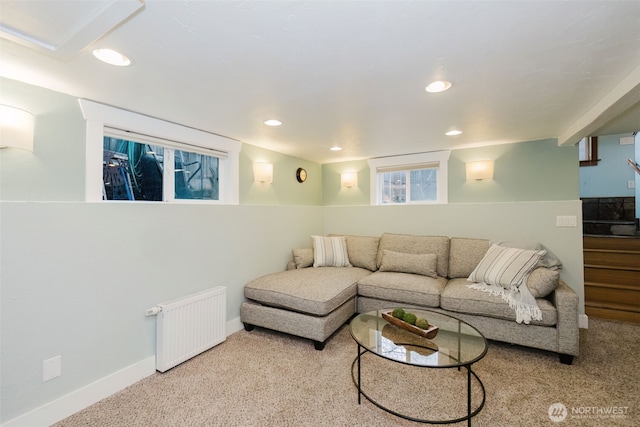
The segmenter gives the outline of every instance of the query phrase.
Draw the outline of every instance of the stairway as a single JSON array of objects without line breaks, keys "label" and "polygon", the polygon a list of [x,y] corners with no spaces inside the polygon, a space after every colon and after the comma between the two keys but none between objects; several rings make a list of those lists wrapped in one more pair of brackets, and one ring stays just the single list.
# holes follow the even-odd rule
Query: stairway
[{"label": "stairway", "polygon": [[584,236],[583,244],[584,252],[584,272],[585,312],[589,316],[640,323],[640,238],[629,237],[595,236]]}]

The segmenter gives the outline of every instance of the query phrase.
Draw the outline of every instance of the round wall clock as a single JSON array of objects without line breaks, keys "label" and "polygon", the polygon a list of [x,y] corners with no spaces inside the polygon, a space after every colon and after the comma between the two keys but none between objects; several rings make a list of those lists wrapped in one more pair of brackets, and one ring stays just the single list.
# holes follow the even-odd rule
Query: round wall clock
[{"label": "round wall clock", "polygon": [[298,168],[296,172],[296,178],[299,183],[301,183],[305,182],[307,178],[307,174],[306,170],[302,168]]}]

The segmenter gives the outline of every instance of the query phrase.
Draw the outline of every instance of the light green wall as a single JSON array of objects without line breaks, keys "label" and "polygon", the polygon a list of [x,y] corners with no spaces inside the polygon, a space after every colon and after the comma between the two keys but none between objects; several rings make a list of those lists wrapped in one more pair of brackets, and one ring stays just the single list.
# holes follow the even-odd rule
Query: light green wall
[{"label": "light green wall", "polygon": [[[270,204],[287,205],[291,204],[300,205],[322,205],[322,169],[319,164],[309,161],[288,156],[248,144],[243,144],[240,156],[240,204]],[[273,164],[273,183],[255,182],[253,174],[253,162],[265,162]],[[296,171],[300,166],[308,172],[308,179],[304,183],[299,183],[296,178]]]},{"label": "light green wall", "polygon": [[635,197],[635,189],[629,189],[627,186],[628,181],[635,179],[635,174],[632,168],[628,166],[627,159],[635,159],[635,145],[620,145],[620,138],[632,136],[630,134],[598,136],[598,157],[600,160],[596,166],[579,167],[580,193],[580,197]]},{"label": "light green wall", "polygon": [[85,127],[76,98],[11,80],[0,78],[0,103],[23,109],[34,114],[34,152],[17,149],[0,149],[0,200],[84,200],[84,162],[85,154],[84,141]]},{"label": "light green wall", "polygon": [[[322,164],[323,184],[323,204],[328,206],[335,205],[366,205],[370,203],[370,169],[366,160],[356,161]],[[357,172],[358,178],[358,186],[350,188],[341,188],[341,174],[346,172]]]},{"label": "light green wall", "polygon": [[[449,203],[500,202],[525,201],[573,200],[579,199],[578,186],[578,159],[577,147],[558,147],[555,139],[543,140],[465,149],[452,150],[448,165]],[[366,161],[323,164],[324,195],[323,199],[324,205],[370,205],[370,170]],[[494,160],[494,180],[466,181],[465,163],[476,160]],[[340,173],[349,171],[358,171],[358,188],[340,188]]]},{"label": "light green wall", "polygon": [[[578,177],[578,152],[576,146],[558,148],[556,139],[543,140],[465,149],[452,151],[449,163],[449,203],[534,201],[575,200],[579,198]],[[476,160],[494,160],[494,180],[466,181],[465,163]]]},{"label": "light green wall", "polygon": [[[155,320],[144,316],[144,310],[159,303],[217,285],[227,286],[227,321],[237,321],[245,283],[260,275],[284,269],[294,247],[310,247],[309,235],[336,232],[378,235],[386,231],[518,239],[535,237],[547,244],[566,263],[563,278],[582,295],[582,257],[580,228],[555,228],[554,215],[581,215],[577,198],[577,150],[557,148],[549,141],[453,151],[450,163],[450,205],[377,207],[369,205],[369,173],[366,161],[320,165],[245,144],[240,155],[240,206],[151,203],[84,203],[84,125],[76,98],[1,78],[0,100],[36,113],[35,149],[33,153],[10,149],[0,150],[0,294],[1,349],[0,424],[51,402],[153,355]],[[463,161],[496,154],[496,183],[472,187],[461,178]],[[41,379],[42,360],[61,354],[62,376],[44,384]],[[274,164],[274,184],[254,183],[252,167],[254,161],[268,161]],[[359,187],[340,189],[340,172],[359,170]],[[306,184],[295,181],[295,169],[305,167],[310,174]],[[532,203],[517,203],[521,200],[551,200]]]}]

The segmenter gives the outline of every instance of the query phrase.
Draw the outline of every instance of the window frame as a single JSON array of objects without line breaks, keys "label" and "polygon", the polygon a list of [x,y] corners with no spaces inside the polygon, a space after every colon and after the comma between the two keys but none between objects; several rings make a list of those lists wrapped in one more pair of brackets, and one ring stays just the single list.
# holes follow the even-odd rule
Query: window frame
[{"label": "window frame", "polygon": [[[451,150],[415,154],[371,159],[368,160],[370,171],[370,201],[371,205],[386,206],[417,205],[430,204],[448,204],[448,162]],[[437,180],[437,198],[433,201],[407,201],[403,203],[382,203],[382,172],[386,169],[395,169],[399,171],[407,171],[421,169],[421,166],[430,167],[436,166],[437,172],[436,178]]]},{"label": "window frame", "polygon": [[[130,135],[135,142],[147,142],[136,140],[136,136],[146,136],[152,139],[156,145],[161,145],[173,155],[174,149],[219,157],[219,200],[177,199],[173,196],[173,184],[170,180],[163,184],[163,188],[171,188],[170,192],[164,191],[163,202],[185,204],[239,204],[239,154],[241,147],[241,142],[233,139],[137,113],[83,99],[78,99],[83,117],[86,121],[86,136],[85,201],[102,201],[102,183],[103,140],[104,136],[114,136],[113,130],[116,130],[115,137],[120,131],[124,135]],[[124,201],[104,201],[119,203]],[[144,201],[135,201],[135,203],[144,203]]]},{"label": "window frame", "polygon": [[598,139],[597,135],[592,137],[586,137],[581,140],[578,144],[580,147],[580,149],[584,149],[587,158],[583,160],[579,158],[579,165],[582,167],[593,166],[597,166],[600,159],[598,159]]}]

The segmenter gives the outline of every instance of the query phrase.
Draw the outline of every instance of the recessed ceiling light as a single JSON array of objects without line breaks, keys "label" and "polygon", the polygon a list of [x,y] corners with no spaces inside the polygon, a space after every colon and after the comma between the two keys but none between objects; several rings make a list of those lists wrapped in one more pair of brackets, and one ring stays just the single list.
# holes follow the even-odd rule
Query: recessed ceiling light
[{"label": "recessed ceiling light", "polygon": [[462,131],[458,130],[453,130],[446,132],[446,134],[444,135],[450,136],[454,136],[462,134]]},{"label": "recessed ceiling light", "polygon": [[264,124],[268,126],[272,126],[273,127],[282,125],[282,123],[280,120],[274,119],[269,119],[264,121]]},{"label": "recessed ceiling light", "polygon": [[93,49],[93,55],[98,59],[102,61],[111,65],[120,66],[128,66],[132,63],[130,59],[124,55],[116,51],[109,49]]},{"label": "recessed ceiling light", "polygon": [[451,82],[445,81],[435,81],[431,83],[424,89],[428,92],[433,93],[435,93],[442,92],[449,89],[452,85]]},{"label": "recessed ceiling light", "polygon": [[334,146],[329,149],[332,151],[341,151],[342,149],[343,148],[336,146]]}]

